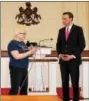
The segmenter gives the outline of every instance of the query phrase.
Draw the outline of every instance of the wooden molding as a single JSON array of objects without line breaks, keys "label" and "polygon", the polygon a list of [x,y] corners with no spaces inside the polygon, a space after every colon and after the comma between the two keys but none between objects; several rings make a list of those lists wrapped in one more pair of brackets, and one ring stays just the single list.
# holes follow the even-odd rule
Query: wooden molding
[{"label": "wooden molding", "polygon": [[6,50],[2,50],[4,51],[1,51],[1,57],[8,57],[8,52]]},{"label": "wooden molding", "polygon": [[29,59],[31,63],[32,62],[54,62],[59,61],[57,59],[53,59],[49,58],[51,59]]},{"label": "wooden molding", "polygon": [[[81,55],[83,57],[89,57],[89,50],[84,50]],[[51,55],[47,55],[47,57],[57,57],[57,52],[54,50],[53,50]]]},{"label": "wooden molding", "polygon": [[[54,62],[58,60],[56,59],[36,59],[33,61],[33,59],[30,59],[31,62],[39,62],[39,61],[42,62],[50,61]],[[85,50],[83,51],[81,56],[84,57],[89,57],[89,50]],[[1,53],[1,57],[8,57],[8,52],[6,50],[2,50]],[[46,57],[57,57],[57,54],[55,50],[53,50],[51,54],[52,55],[46,55]],[[89,61],[89,59],[81,59],[84,61]]]}]

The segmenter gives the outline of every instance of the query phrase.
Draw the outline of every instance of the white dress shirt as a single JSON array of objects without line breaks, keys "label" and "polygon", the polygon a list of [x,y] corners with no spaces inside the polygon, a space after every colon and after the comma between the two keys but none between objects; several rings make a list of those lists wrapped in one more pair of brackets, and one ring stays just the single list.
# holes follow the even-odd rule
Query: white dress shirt
[{"label": "white dress shirt", "polygon": [[70,24],[72,25],[66,26],[66,30],[69,29],[69,33],[70,32],[73,25],[74,24]]}]

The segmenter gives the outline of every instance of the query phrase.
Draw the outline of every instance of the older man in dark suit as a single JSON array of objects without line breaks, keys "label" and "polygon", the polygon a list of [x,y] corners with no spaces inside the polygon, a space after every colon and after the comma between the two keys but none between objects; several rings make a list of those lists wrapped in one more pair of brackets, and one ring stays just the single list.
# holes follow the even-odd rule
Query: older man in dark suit
[{"label": "older man in dark suit", "polygon": [[85,47],[85,40],[82,27],[78,26],[74,24],[73,23],[73,14],[70,12],[64,12],[63,15],[62,19],[64,26],[64,27],[59,30],[58,37],[57,41],[56,48],[58,54],[60,66],[62,81],[63,95],[64,101],[69,101],[69,75],[70,75],[73,88],[73,97],[74,95],[73,101],[79,101],[79,66],[81,63],[81,54]]}]

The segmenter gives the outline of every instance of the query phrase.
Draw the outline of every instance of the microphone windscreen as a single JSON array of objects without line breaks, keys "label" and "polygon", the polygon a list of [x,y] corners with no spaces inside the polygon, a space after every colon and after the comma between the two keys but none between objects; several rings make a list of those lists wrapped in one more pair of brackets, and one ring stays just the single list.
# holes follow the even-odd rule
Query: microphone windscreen
[{"label": "microphone windscreen", "polygon": [[33,46],[38,46],[37,42],[31,42],[30,44]]},{"label": "microphone windscreen", "polygon": [[31,45],[29,41],[28,40],[26,44],[29,48]]}]

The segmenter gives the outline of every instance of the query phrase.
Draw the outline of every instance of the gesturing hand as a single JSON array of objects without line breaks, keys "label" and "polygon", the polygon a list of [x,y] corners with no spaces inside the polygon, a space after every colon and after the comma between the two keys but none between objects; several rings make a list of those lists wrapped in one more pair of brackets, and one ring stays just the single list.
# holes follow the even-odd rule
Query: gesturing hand
[{"label": "gesturing hand", "polygon": [[38,48],[37,47],[33,47],[31,48],[31,52],[32,54],[36,53],[36,52]]}]

